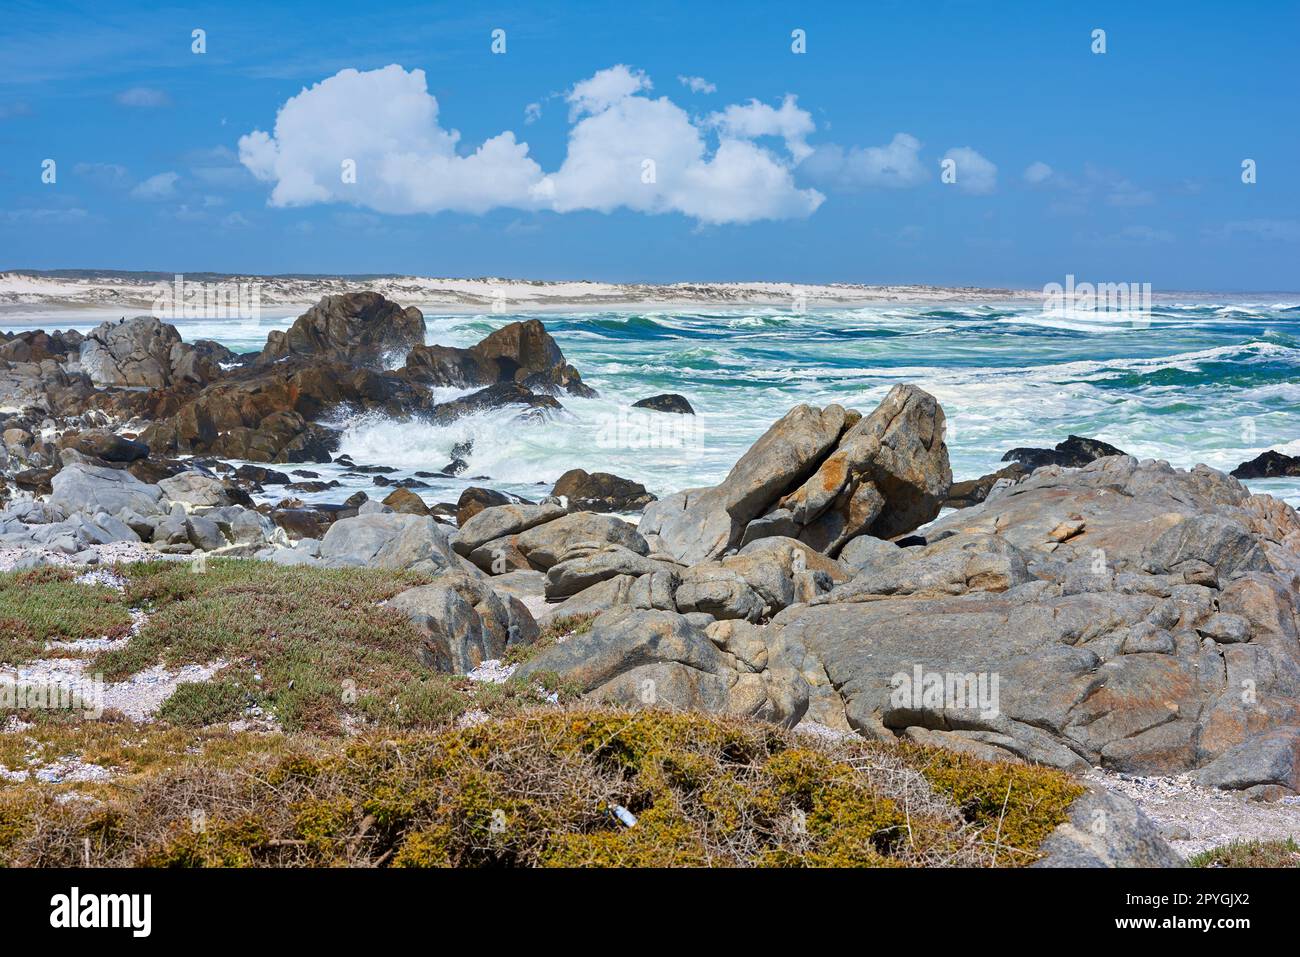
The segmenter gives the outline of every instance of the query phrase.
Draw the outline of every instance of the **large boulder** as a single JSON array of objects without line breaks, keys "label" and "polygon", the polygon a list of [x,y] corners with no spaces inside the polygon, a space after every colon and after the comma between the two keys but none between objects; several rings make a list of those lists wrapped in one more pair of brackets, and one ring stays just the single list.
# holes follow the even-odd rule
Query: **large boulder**
[{"label": "large boulder", "polygon": [[717,557],[737,542],[745,526],[760,514],[788,488],[807,477],[828,454],[854,416],[836,404],[821,410],[801,404],[784,415],[743,455],[719,486],[675,493],[647,506],[639,527],[643,535],[655,535],[654,543],[678,562],[689,565]]},{"label": "large boulder", "polygon": [[933,397],[912,385],[895,386],[878,407],[866,418],[833,404],[820,411],[805,405],[791,410],[749,449],[719,486],[677,493],[647,507],[640,526],[653,547],[688,565],[720,556],[731,548],[769,536],[792,537],[832,556],[849,540],[864,533],[890,539],[935,518],[952,482],[944,438],[945,416]]},{"label": "large boulder", "polygon": [[731,653],[721,649],[704,629],[688,617],[667,611],[619,609],[600,615],[587,632],[547,648],[523,664],[515,674],[525,677],[554,671],[593,699],[636,708],[651,707],[704,710],[717,713],[756,716],[789,726],[796,724],[808,707],[807,687],[801,676],[789,669],[768,669],[757,673]]},{"label": "large boulder", "polygon": [[1038,868],[1064,867],[1111,868],[1129,868],[1182,867],[1183,862],[1167,843],[1157,826],[1127,797],[1091,785],[1087,791],[1073,802],[1068,810],[1068,820],[1053,831],[1040,845],[1041,858],[1032,866]]},{"label": "large boulder", "polygon": [[605,472],[589,473],[581,469],[571,469],[563,474],[554,485],[550,495],[566,499],[570,511],[603,512],[634,512],[642,509],[656,498],[640,483]]},{"label": "large boulder", "polygon": [[73,463],[62,468],[51,480],[52,491],[49,499],[51,503],[63,507],[68,513],[81,512],[93,515],[100,512],[115,516],[130,511],[142,516],[161,514],[164,510],[162,503],[165,493],[157,486],[142,482],[126,470],[80,463]]},{"label": "large boulder", "polygon": [[196,470],[191,470],[160,480],[158,486],[169,500],[196,506],[209,506],[218,507],[232,504],[231,494],[224,482],[220,479]]},{"label": "large boulder", "polygon": [[330,525],[322,538],[319,556],[324,565],[332,567],[357,567],[434,572],[459,567],[443,527],[432,518],[392,512],[367,514],[339,520]]},{"label": "large boulder", "polygon": [[185,385],[202,385],[219,372],[208,363],[196,360],[192,347],[184,344],[175,328],[151,316],[140,316],[115,322],[106,322],[95,328],[79,345],[79,367],[98,386],[160,389]]},{"label": "large boulder", "polygon": [[455,536],[454,547],[459,554],[467,556],[476,549],[492,541],[520,533],[539,525],[556,520],[567,514],[566,508],[558,504],[518,505],[511,504],[484,508],[472,516],[460,527]]},{"label": "large boulder", "polygon": [[288,357],[309,357],[381,367],[389,355],[406,355],[411,348],[424,344],[425,325],[422,313],[414,307],[404,308],[375,292],[358,292],[324,297],[296,320],[288,330],[271,332],[257,361],[264,364],[279,361]]},{"label": "large boulder", "polygon": [[519,534],[515,545],[531,566],[540,571],[547,571],[575,548],[584,545],[618,544],[642,556],[649,554],[648,545],[635,526],[614,517],[583,512],[575,512],[535,526]]},{"label": "large boulder", "polygon": [[422,644],[416,653],[426,665],[440,671],[463,674],[473,670],[486,660],[500,659],[508,647],[531,644],[538,638],[539,629],[524,604],[516,597],[500,594],[481,580],[461,572],[451,571],[438,576],[433,583],[406,590],[389,601],[387,606],[406,615],[422,631]]},{"label": "large boulder", "polygon": [[577,370],[568,364],[558,346],[538,319],[509,323],[469,349],[441,346],[418,346],[409,353],[403,373],[413,381],[435,386],[469,388],[514,383],[528,390],[545,393],[563,392],[584,397],[594,396],[595,392],[584,384]]},{"label": "large boulder", "polygon": [[1112,455],[1078,470],[1048,466],[983,504],[945,516],[924,530],[925,545],[868,554],[854,580],[778,614],[773,621],[789,653],[829,680],[814,696],[814,707],[829,714],[839,707],[851,728],[880,739],[950,735],[964,746],[992,747],[1016,758],[1070,768],[1102,766],[1126,773],[1168,775],[1197,771],[1202,782],[1268,796],[1300,793],[1300,624],[1296,617],[1298,520],[1293,510],[1266,496],[1251,496],[1237,481],[1204,466],[1181,472],[1165,464]]}]

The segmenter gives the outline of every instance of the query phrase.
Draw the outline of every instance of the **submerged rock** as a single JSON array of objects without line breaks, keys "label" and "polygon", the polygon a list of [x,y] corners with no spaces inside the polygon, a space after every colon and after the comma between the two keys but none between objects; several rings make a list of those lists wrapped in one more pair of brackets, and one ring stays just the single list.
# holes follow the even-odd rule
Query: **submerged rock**
[{"label": "submerged rock", "polygon": [[632,408],[641,408],[662,412],[694,415],[695,411],[689,402],[684,396],[677,394],[660,394],[636,401],[632,404]]}]

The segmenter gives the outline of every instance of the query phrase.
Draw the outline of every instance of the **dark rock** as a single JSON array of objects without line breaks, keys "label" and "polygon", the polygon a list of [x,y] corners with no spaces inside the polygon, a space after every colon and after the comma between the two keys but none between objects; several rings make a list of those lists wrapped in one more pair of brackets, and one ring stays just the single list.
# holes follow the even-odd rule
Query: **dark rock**
[{"label": "dark rock", "polygon": [[[260,485],[287,485],[292,481],[288,475],[279,471],[260,466],[245,464],[236,469],[234,473],[235,478],[243,481],[256,483]],[[315,477],[313,472],[311,477]]]},{"label": "dark rock", "polygon": [[694,409],[686,398],[678,394],[659,394],[634,402],[631,407],[671,413],[688,414],[695,414]]},{"label": "dark rock", "polygon": [[548,393],[560,391],[583,397],[595,396],[594,392],[582,382],[579,372],[566,362],[562,352],[539,320],[534,319],[510,324],[494,332],[469,350],[442,346],[416,346],[408,356],[404,374],[413,381],[430,385],[468,388],[514,382],[529,391]]},{"label": "dark rock", "polygon": [[1018,462],[1030,471],[1050,464],[1070,468],[1080,468],[1099,458],[1128,454],[1100,440],[1070,435],[1066,440],[1056,445],[1054,449],[1028,448],[1015,448],[1003,455],[1001,462]]},{"label": "dark rock", "polygon": [[456,508],[457,525],[462,526],[482,510],[486,508],[510,504],[517,502],[514,498],[498,491],[485,488],[471,486],[465,489],[459,497]]},{"label": "dark rock", "polygon": [[1250,461],[1238,465],[1230,474],[1239,479],[1262,479],[1280,477],[1293,477],[1300,476],[1300,456],[1289,456],[1270,449]]},{"label": "dark rock", "polygon": [[385,357],[393,353],[405,354],[413,347],[422,346],[426,326],[421,312],[413,307],[404,308],[375,292],[360,292],[325,297],[295,321],[288,331],[270,333],[258,361],[263,364],[272,363],[288,357],[311,357],[380,367]]},{"label": "dark rock", "polygon": [[126,463],[146,458],[150,451],[147,445],[104,430],[95,430],[64,435],[62,444],[63,448],[72,448],[85,455],[94,457],[104,461]]},{"label": "dark rock", "polygon": [[13,477],[14,484],[20,489],[40,494],[50,494],[52,490],[51,481],[59,470],[55,468],[30,468],[17,472]]},{"label": "dark rock", "polygon": [[572,469],[560,476],[551,492],[553,496],[567,498],[570,511],[615,512],[639,511],[651,502],[656,501],[656,497],[648,493],[642,484],[605,472],[588,473],[581,469]]}]

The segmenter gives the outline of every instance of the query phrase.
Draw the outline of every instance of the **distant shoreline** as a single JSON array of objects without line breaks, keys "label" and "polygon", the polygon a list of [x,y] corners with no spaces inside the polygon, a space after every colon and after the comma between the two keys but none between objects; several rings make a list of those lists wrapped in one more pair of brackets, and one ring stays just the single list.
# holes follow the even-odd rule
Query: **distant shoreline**
[{"label": "distant shoreline", "polygon": [[[1042,298],[1042,290],[920,285],[811,284],[783,282],[611,283],[588,281],[536,281],[487,277],[466,279],[410,276],[260,276],[244,274],[183,273],[187,283],[244,284],[256,291],[262,309],[305,309],[324,296],[372,289],[399,303],[417,304],[428,312],[484,311],[505,313],[643,308],[673,309],[686,307],[827,309],[880,304],[914,305],[1011,302]],[[158,284],[172,285],[176,274],[86,270],[0,272],[0,321],[14,326],[47,322],[61,314],[121,311],[122,315],[150,312]],[[1300,299],[1300,293],[1156,292],[1157,301]]]}]

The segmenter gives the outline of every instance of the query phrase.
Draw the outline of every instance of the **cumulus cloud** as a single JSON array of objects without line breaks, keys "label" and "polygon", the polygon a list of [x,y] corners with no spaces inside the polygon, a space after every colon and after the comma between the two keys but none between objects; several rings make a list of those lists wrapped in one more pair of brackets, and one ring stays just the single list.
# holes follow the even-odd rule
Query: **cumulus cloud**
[{"label": "cumulus cloud", "polygon": [[[256,177],[273,185],[270,202],[277,207],[342,201],[386,213],[482,212],[496,207],[555,211],[631,209],[649,213],[678,212],[710,224],[810,215],[824,199],[816,190],[796,188],[791,173],[792,159],[807,149],[804,139],[812,129],[812,118],[789,97],[777,109],[757,102],[730,108],[698,122],[666,97],[649,97],[652,83],[644,73],[620,64],[576,83],[566,94],[572,124],[565,158],[556,171],[546,174],[510,130],[490,138],[470,153],[459,149],[459,133],[441,127],[438,101],[427,92],[425,72],[393,65],[373,71],[344,70],[291,98],[279,109],[273,132],[254,131],[239,139],[239,159]],[[752,141],[766,135],[782,139],[790,159]],[[355,183],[342,176],[347,161],[355,168]]]},{"label": "cumulus cloud", "polygon": [[774,108],[755,99],[744,105],[730,105],[722,111],[712,114],[708,122],[728,136],[745,139],[754,139],[766,136],[781,137],[787,149],[797,162],[806,158],[812,151],[805,138],[814,131],[814,124],[809,113],[799,108],[795,95],[787,95],[779,108]]},{"label": "cumulus cloud", "polygon": [[[373,71],[344,70],[288,99],[278,112],[273,133],[256,130],[239,139],[239,159],[258,179],[275,184],[269,201],[275,206],[300,206],[326,202],[349,202],[389,214],[446,210],[480,213],[499,205],[532,205],[530,190],[542,172],[510,131],[490,138],[466,156],[456,152],[460,134],[440,127],[437,100],[427,92],[425,72],[393,65]],[[345,182],[350,171],[355,169],[355,182]]]},{"label": "cumulus cloud", "polygon": [[164,91],[148,87],[134,87],[118,93],[115,97],[116,102],[120,105],[137,108],[155,108],[167,106],[171,102],[169,97]]},{"label": "cumulus cloud", "polygon": [[814,182],[833,188],[849,190],[880,187],[903,188],[918,185],[928,179],[929,173],[921,164],[919,154],[922,143],[907,133],[897,133],[889,143],[883,146],[857,147],[846,150],[838,145],[818,146],[801,164],[800,171]]},{"label": "cumulus cloud", "polygon": [[530,124],[536,121],[541,117],[542,111],[542,105],[538,102],[533,102],[525,105],[525,123]]},{"label": "cumulus cloud", "polygon": [[177,184],[180,178],[178,173],[169,171],[157,174],[136,185],[131,192],[131,196],[137,199],[152,201],[167,199],[175,195]]},{"label": "cumulus cloud", "polygon": [[716,92],[717,86],[701,77],[693,76],[678,75],[677,78],[681,84],[688,88],[691,92],[709,94]]},{"label": "cumulus cloud", "polygon": [[951,160],[955,163],[956,187],[968,193],[979,195],[991,193],[995,190],[997,178],[997,166],[970,147],[956,147],[948,150],[944,155],[945,160]]}]

